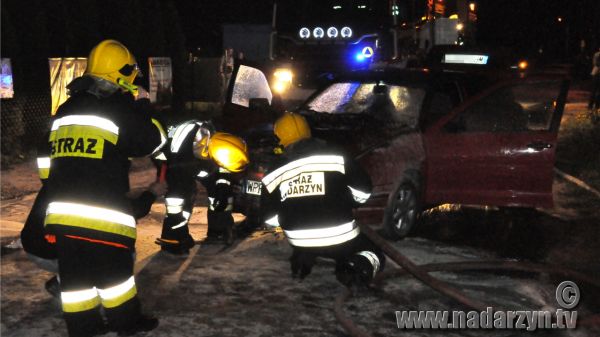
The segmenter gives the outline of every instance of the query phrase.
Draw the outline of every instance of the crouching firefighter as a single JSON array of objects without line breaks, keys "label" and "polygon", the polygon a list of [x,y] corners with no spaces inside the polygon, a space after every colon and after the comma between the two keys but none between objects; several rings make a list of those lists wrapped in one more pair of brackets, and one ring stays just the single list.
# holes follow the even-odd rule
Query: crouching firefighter
[{"label": "crouching firefighter", "polygon": [[155,242],[160,245],[162,250],[174,254],[186,254],[195,244],[194,238],[190,235],[188,223],[192,214],[196,190],[196,181],[200,181],[206,188],[209,201],[207,217],[209,238],[221,234],[227,235],[230,242],[233,238],[233,194],[232,186],[237,179],[235,173],[243,171],[249,162],[246,144],[241,138],[224,132],[215,132],[214,127],[210,122],[191,120],[178,125],[169,132],[169,143],[163,151],[167,160],[166,180],[169,188],[165,198],[166,212],[161,235]]},{"label": "crouching firefighter", "polygon": [[264,218],[267,224],[274,226],[281,226],[289,242],[293,248],[293,253],[290,259],[292,276],[302,279],[310,273],[317,257],[333,258],[336,262],[335,272],[338,281],[347,286],[366,286],[384,266],[384,255],[360,230],[353,217],[353,208],[367,201],[370,195],[372,187],[370,178],[354,161],[324,142],[311,137],[310,127],[302,115],[286,113],[274,123],[274,132],[284,150],[280,158],[281,162],[274,164],[273,169],[263,179],[263,192]]},{"label": "crouching firefighter", "polygon": [[[129,158],[147,156],[159,151],[166,142],[166,136],[160,124],[135,104],[136,86],[132,83],[138,72],[136,60],[126,47],[114,40],[104,40],[92,49],[84,75],[69,84],[69,99],[59,107],[52,124],[49,138],[51,168],[46,184],[48,203],[45,220],[46,232],[55,236],[61,292],[62,308],[69,336],[91,336],[117,330],[119,335],[131,335],[139,331],[150,331],[158,325],[158,319],[142,315],[133,272],[136,235],[136,222],[131,209],[131,201],[125,196],[129,189]],[[106,319],[106,324],[101,314],[101,306]]]}]

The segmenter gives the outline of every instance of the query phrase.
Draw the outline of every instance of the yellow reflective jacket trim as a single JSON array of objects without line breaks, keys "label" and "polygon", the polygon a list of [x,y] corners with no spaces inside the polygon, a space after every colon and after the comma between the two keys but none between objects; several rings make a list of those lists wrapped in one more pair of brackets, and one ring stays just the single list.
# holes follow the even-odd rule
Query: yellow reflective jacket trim
[{"label": "yellow reflective jacket trim", "polygon": [[64,157],[81,157],[99,159],[103,157],[104,149],[104,142],[107,141],[116,145],[118,140],[118,135],[106,130],[92,126],[70,125],[70,126],[61,126],[58,130],[50,132],[49,141],[51,144],[51,158]]},{"label": "yellow reflective jacket trim", "polygon": [[100,299],[95,288],[82,291],[62,292],[61,295],[61,299],[63,312],[80,312],[90,310],[96,307],[100,304]]},{"label": "yellow reflective jacket trim", "polygon": [[43,180],[48,178],[50,169],[48,168],[40,168],[39,170],[38,168],[39,178]]},{"label": "yellow reflective jacket trim", "polygon": [[151,120],[152,122],[156,127],[159,131],[161,139],[161,143],[160,144],[152,153],[153,154],[157,153],[167,142],[167,137],[165,132],[162,126],[156,119],[152,118]]},{"label": "yellow reflective jacket trim", "polygon": [[37,160],[38,171],[40,179],[44,180],[48,178],[51,164],[51,160],[50,157],[38,157]]},{"label": "yellow reflective jacket trim", "polygon": [[77,125],[69,125],[67,126],[61,126],[59,129],[51,131],[49,139],[51,141],[61,138],[71,137],[76,138],[81,137],[102,138],[108,141],[114,145],[117,145],[119,135],[107,130],[93,126]]},{"label": "yellow reflective jacket trim", "polygon": [[45,220],[45,225],[53,224],[83,228],[121,235],[134,239],[136,239],[136,229],[125,225],[104,220],[94,219],[76,215],[62,214],[47,214]]}]

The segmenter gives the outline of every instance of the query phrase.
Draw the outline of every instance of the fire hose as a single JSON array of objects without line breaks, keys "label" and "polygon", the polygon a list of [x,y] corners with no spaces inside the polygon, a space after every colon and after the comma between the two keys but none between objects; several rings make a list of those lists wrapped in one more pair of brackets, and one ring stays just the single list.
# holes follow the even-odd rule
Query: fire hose
[{"label": "fire hose", "polygon": [[[373,282],[374,286],[380,286],[382,281],[387,278],[410,274],[428,286],[440,293],[474,310],[485,311],[489,306],[470,298],[461,291],[441,280],[431,276],[430,272],[448,271],[452,272],[486,270],[496,270],[530,272],[555,274],[572,278],[600,288],[600,280],[591,277],[581,273],[563,267],[559,268],[545,265],[531,263],[501,260],[491,261],[472,261],[428,264],[418,266],[399,252],[369,226],[361,225],[361,231],[375,243],[388,256],[402,268],[388,270],[377,275]],[[348,288],[335,299],[334,313],[337,319],[347,333],[354,337],[367,337],[372,336],[359,327],[350,319],[346,316],[342,307],[345,301],[352,297],[352,292]],[[600,324],[600,315],[596,314],[578,323],[582,325],[593,325]]]}]

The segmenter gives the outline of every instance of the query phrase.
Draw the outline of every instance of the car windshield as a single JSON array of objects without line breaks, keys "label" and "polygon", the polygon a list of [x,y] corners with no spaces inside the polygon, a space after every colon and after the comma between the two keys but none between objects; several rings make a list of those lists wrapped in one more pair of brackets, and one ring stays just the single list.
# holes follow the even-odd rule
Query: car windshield
[{"label": "car windshield", "polygon": [[371,117],[379,121],[384,122],[390,127],[404,127],[417,128],[420,110],[425,93],[425,89],[390,84],[386,84],[380,81],[364,83],[358,82],[341,82],[332,84],[311,100],[305,105],[307,109],[318,113],[331,114],[358,114]]}]

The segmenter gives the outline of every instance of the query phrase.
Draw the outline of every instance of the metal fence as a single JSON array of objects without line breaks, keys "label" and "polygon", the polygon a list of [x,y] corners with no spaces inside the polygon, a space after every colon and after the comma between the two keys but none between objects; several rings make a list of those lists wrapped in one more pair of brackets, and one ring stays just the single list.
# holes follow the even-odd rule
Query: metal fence
[{"label": "metal fence", "polygon": [[8,99],[2,99],[0,104],[1,128],[0,138],[1,154],[3,157],[8,156],[10,161],[10,156],[25,157],[39,144],[40,138],[48,131],[51,106],[51,98],[49,89],[47,90],[34,89],[26,90],[15,91],[14,98]]}]

